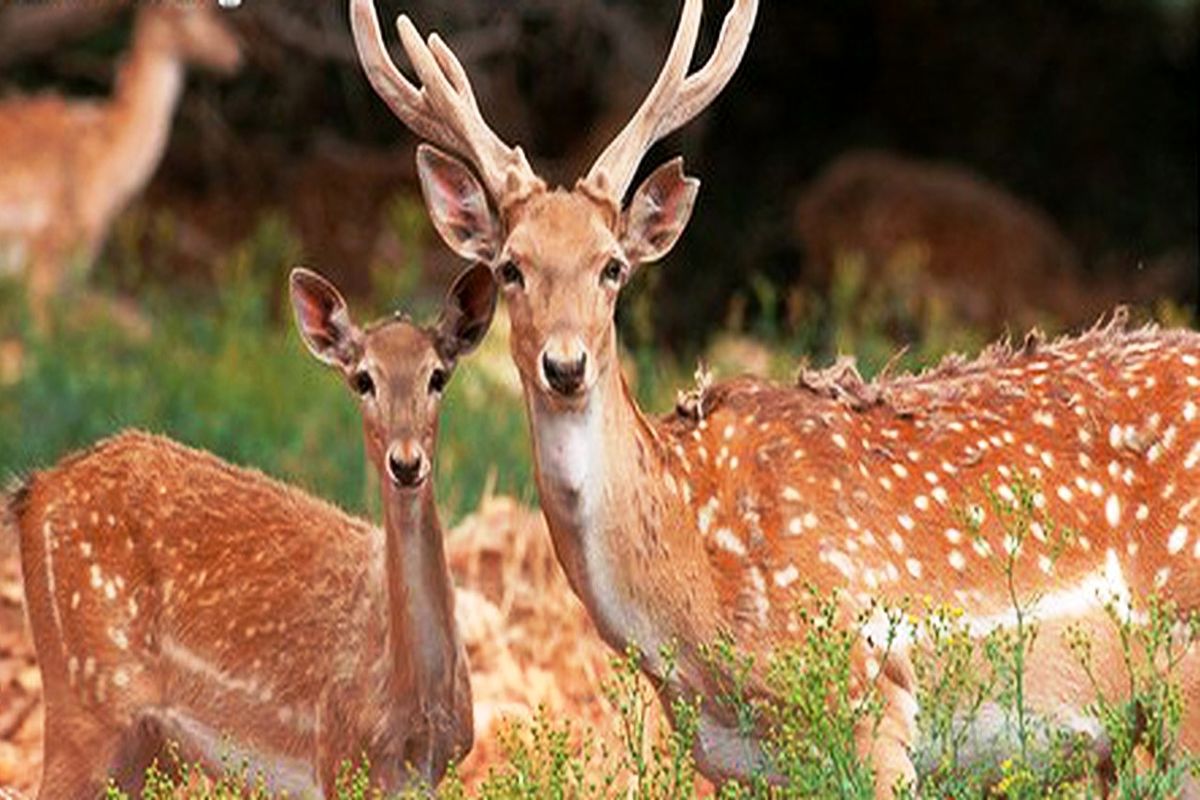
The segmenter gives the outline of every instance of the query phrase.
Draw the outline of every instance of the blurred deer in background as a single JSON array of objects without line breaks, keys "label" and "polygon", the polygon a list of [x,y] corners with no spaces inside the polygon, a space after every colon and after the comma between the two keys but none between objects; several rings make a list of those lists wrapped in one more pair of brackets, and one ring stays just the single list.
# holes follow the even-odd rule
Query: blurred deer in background
[{"label": "blurred deer in background", "polygon": [[148,183],[166,150],[172,119],[183,89],[185,65],[196,65],[229,74],[240,65],[240,47],[213,3],[168,0],[141,4],[136,16],[131,49],[118,68],[114,95],[107,101],[71,100],[52,95],[15,99],[0,104],[0,274],[24,272],[34,318],[44,323],[49,300],[75,274],[90,269],[115,218]]},{"label": "blurred deer in background", "polygon": [[[690,73],[702,0],[688,0],[663,70],[637,113],[572,190],[546,188],[518,147],[509,147],[485,124],[462,66],[436,33],[423,42],[408,17],[398,18],[399,38],[422,86],[414,86],[389,59],[371,0],[350,0],[352,22],[361,61],[376,91],[414,132],[455,155],[422,144],[417,157],[426,203],[438,232],[460,256],[492,265],[507,300],[512,327],[512,356],[521,375],[532,434],[539,496],[561,564],[607,642],[618,651],[635,644],[665,699],[703,697],[695,753],[702,773],[717,780],[772,771],[762,745],[766,727],[746,733],[721,698],[730,684],[700,651],[727,634],[760,665],[805,634],[797,611],[809,583],[825,594],[838,588],[857,607],[917,594],[964,606],[976,628],[1005,624],[1011,604],[1002,576],[987,559],[1005,546],[995,519],[983,519],[976,543],[957,512],[987,479],[1007,498],[1021,473],[1038,483],[1037,512],[1081,532],[1057,561],[1037,534],[1024,546],[1036,567],[1020,573],[1021,590],[1043,595],[1050,616],[1030,662],[1029,702],[1040,712],[1080,725],[1092,689],[1053,630],[1074,621],[1102,623],[1107,596],[1160,592],[1186,611],[1200,609],[1200,335],[1188,332],[1126,331],[1119,324],[1047,346],[1035,340],[1016,350],[998,346],[973,363],[955,357],[928,374],[864,384],[852,370],[813,375],[794,386],[747,378],[702,388],[673,414],[650,420],[639,410],[620,371],[613,315],[618,294],[640,265],[664,257],[683,232],[699,187],[674,160],[655,170],[624,203],[639,162],[649,147],[703,110],[727,84],[745,50],[757,7],[755,0],[734,0],[710,59]],[[864,636],[854,664],[860,683],[875,681],[885,703],[882,722],[859,730],[859,750],[876,772],[879,797],[890,797],[897,778],[913,779],[914,677],[905,653],[883,654],[879,642]],[[1097,635],[1097,671],[1116,686],[1123,671],[1115,638]],[[1200,748],[1200,703],[1190,705],[1184,725],[1188,747]],[[759,672],[749,688],[760,697],[771,694]],[[678,658],[669,672],[660,651],[674,644]]]},{"label": "blurred deer in background", "polygon": [[1072,324],[1088,323],[1118,303],[1141,302],[1178,291],[1175,266],[1165,263],[1120,275],[1086,273],[1075,249],[1046,214],[965,168],[874,151],[856,151],[839,156],[808,185],[796,208],[796,232],[806,254],[805,281],[827,291],[840,258],[863,258],[865,285],[895,286],[897,268],[913,266],[921,270],[911,294],[919,298],[937,297],[958,320],[991,329],[1038,324],[1038,313]]},{"label": "blurred deer in background", "polygon": [[338,291],[317,274],[297,269],[291,277],[292,300],[302,337],[316,358],[342,372],[361,405],[366,452],[379,477],[385,525],[382,530],[275,480],[157,436],[126,432],[30,477],[8,500],[8,521],[19,533],[28,614],[43,678],[46,707],[44,768],[39,797],[47,800],[96,798],[110,774],[129,787],[166,744],[179,744],[183,757],[219,769],[221,757],[246,758],[274,790],[331,797],[341,763],[368,757],[373,779],[390,791],[440,781],[450,759],[463,757],[473,745],[473,720],[468,668],[454,619],[454,601],[431,479],[440,401],[457,359],[479,344],[491,321],[497,294],[489,269],[477,265],[456,280],[437,325],[423,329],[397,317],[358,329]]}]

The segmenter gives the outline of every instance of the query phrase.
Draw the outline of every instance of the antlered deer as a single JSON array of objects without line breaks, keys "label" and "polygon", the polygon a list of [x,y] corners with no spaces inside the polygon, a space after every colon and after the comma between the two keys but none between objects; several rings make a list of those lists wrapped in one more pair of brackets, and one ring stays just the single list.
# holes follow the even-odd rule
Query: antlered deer
[{"label": "antlered deer", "polygon": [[[808,582],[824,592],[840,587],[855,601],[896,599],[914,593],[964,605],[976,621],[1001,620],[1009,603],[1000,574],[985,567],[988,554],[1002,551],[994,519],[984,519],[976,545],[955,510],[988,478],[1004,497],[1020,470],[1039,484],[1038,509],[1082,533],[1056,562],[1036,535],[1026,546],[1037,568],[1021,574],[1022,588],[1046,595],[1045,609],[1061,623],[1102,617],[1095,589],[1141,594],[1156,588],[1188,611],[1200,607],[1200,335],[1111,326],[1074,339],[1011,350],[997,347],[974,363],[953,359],[927,375],[869,383],[824,374],[791,386],[743,378],[704,390],[676,414],[650,420],[639,410],[621,374],[613,316],[617,295],[638,266],[664,256],[683,231],[699,186],[675,160],[658,169],[622,204],[638,163],[651,145],[698,114],[727,83],[745,49],[757,7],[755,0],[734,0],[709,61],[689,75],[702,0],[687,0],[665,67],[640,109],[573,190],[548,190],[518,148],[506,145],[486,126],[460,63],[435,33],[423,42],[408,17],[398,18],[399,37],[422,86],[412,85],[387,55],[371,0],[351,0],[352,23],[361,61],[376,91],[414,132],[470,162],[422,144],[417,164],[432,222],[458,254],[494,266],[512,322],[512,355],[524,385],[541,502],[562,565],[607,642],[618,650],[636,644],[666,698],[703,696],[696,754],[701,771],[713,778],[748,775],[764,764],[761,730],[746,734],[719,698],[729,676],[714,675],[700,648],[728,634],[759,663],[803,634],[796,610]],[[855,666],[864,681],[876,670],[886,709],[876,735],[863,728],[859,747],[877,772],[878,794],[887,798],[896,779],[913,777],[914,689],[910,664],[900,656],[880,660],[865,638]],[[1030,702],[1036,709],[1077,722],[1090,695],[1086,680],[1053,634],[1044,632],[1030,665]],[[1114,647],[1102,640],[1097,651],[1104,679],[1120,680]],[[1200,747],[1200,703],[1191,704],[1185,726],[1188,746]],[[659,647],[674,643],[679,656],[668,677]]]},{"label": "antlered deer", "polygon": [[437,325],[425,329],[396,318],[359,330],[337,290],[316,274],[297,269],[290,282],[297,323],[314,356],[342,372],[360,400],[366,451],[379,476],[385,525],[382,530],[284,484],[157,436],[126,432],[32,476],[8,501],[9,522],[19,533],[28,614],[43,678],[46,707],[44,770],[39,797],[48,800],[95,798],[111,773],[129,787],[166,743],[179,744],[183,756],[216,766],[222,756],[247,757],[275,789],[332,797],[339,764],[368,756],[374,780],[393,792],[411,783],[437,784],[451,758],[465,756],[473,741],[472,705],[465,654],[454,623],[454,602],[431,479],[440,398],[457,359],[477,345],[489,326],[497,294],[489,270],[477,265],[458,278]]},{"label": "antlered deer", "polygon": [[240,47],[212,2],[163,1],[142,4],[137,13],[131,50],[119,67],[113,98],[103,102],[72,100],[50,95],[10,100],[0,105],[0,273],[25,271],[31,306],[38,317],[44,315],[48,299],[59,290],[72,271],[86,271],[95,258],[114,219],[148,182],[165,152],[173,115],[183,88],[186,63],[228,73],[240,64]]}]

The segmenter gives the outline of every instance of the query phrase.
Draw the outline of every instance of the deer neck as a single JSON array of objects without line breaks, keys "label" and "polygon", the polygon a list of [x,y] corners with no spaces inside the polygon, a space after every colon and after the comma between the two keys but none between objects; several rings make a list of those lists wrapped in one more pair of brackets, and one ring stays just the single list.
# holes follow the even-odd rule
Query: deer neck
[{"label": "deer neck", "polygon": [[[662,646],[711,641],[717,632],[715,592],[701,541],[676,521],[685,518],[681,499],[667,489],[670,465],[664,447],[632,397],[614,355],[600,366],[597,383],[582,409],[555,408],[537,389],[525,383],[526,404],[530,413],[539,496],[558,556],[575,592],[582,598],[606,643],[620,651],[633,644],[641,651],[651,672],[659,674],[659,654]],[[608,352],[616,354],[615,334]]]},{"label": "deer neck", "polygon": [[142,17],[135,30],[133,47],[119,67],[114,98],[107,108],[109,135],[100,146],[108,152],[98,154],[93,162],[95,172],[91,186],[96,198],[92,206],[92,223],[103,226],[125,206],[127,202],[149,182],[166,149],[173,116],[183,89],[184,67],[180,57],[169,45],[161,28],[164,23]]},{"label": "deer neck", "polygon": [[438,698],[451,690],[457,649],[452,583],[446,562],[442,532],[431,487],[427,485],[417,493],[401,492],[382,477],[385,527],[385,575],[387,612],[387,672],[391,691],[407,698]]}]

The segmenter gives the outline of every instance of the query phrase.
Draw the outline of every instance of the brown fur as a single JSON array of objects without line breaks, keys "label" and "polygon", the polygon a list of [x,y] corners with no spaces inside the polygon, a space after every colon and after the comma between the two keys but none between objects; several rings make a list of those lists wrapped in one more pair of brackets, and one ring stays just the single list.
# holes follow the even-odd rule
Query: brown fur
[{"label": "brown fur", "polygon": [[[1178,604],[1181,613],[1200,612],[1200,335],[1190,331],[1128,330],[1119,314],[1108,324],[1047,344],[1032,336],[1017,348],[1002,342],[972,361],[955,356],[919,376],[890,376],[868,383],[843,364],[826,373],[807,373],[795,389],[751,378],[733,379],[708,390],[703,421],[672,414],[654,426],[665,474],[671,474],[684,502],[659,527],[703,538],[712,581],[723,628],[737,632],[739,644],[765,656],[803,631],[795,612],[809,582],[823,591],[839,588],[861,609],[873,599],[895,602],[919,596],[960,607],[973,619],[1000,619],[1011,607],[1000,567],[1006,543],[983,492],[985,481],[1005,499],[1020,474],[1037,496],[1036,518],[1048,533],[1028,538],[1019,557],[1016,586],[1024,598],[1096,583],[1113,562],[1132,597],[1143,601],[1153,591]],[[1101,686],[1112,698],[1124,690],[1116,630],[1099,606],[1066,610],[1046,600],[1034,611],[1044,622],[1029,667],[1030,702],[1039,713],[1070,718],[1091,700],[1090,683],[1061,639],[1069,624],[1079,623],[1093,636]],[[1192,652],[1178,673],[1188,697],[1183,743],[1194,752],[1200,745],[1200,651]],[[964,518],[974,507],[985,514],[977,540]],[[662,487],[663,476],[652,470],[633,480],[646,487]],[[1052,523],[1075,531],[1058,553]],[[671,570],[688,570],[675,556]],[[668,507],[679,501],[660,491]]]},{"label": "brown fur", "polygon": [[[426,329],[396,319],[361,330],[353,325],[337,290],[315,274],[297,270],[291,281],[298,322],[314,354],[350,376],[372,376],[360,402],[367,453],[378,474],[385,520],[383,531],[289,485],[162,437],[130,430],[71,456],[35,475],[7,503],[17,527],[29,619],[43,679],[46,715],[42,800],[79,800],[95,796],[110,775],[128,790],[165,743],[178,743],[185,758],[217,767],[223,755],[247,759],[273,789],[332,797],[340,764],[368,757],[372,782],[389,791],[437,783],[452,758],[464,756],[473,744],[473,723],[466,657],[454,620],[454,601],[426,454],[434,453],[440,393],[428,389],[433,370],[448,372],[489,323],[494,292],[487,272],[469,271],[438,327]],[[397,477],[389,453],[420,453],[424,461],[420,476]]]}]

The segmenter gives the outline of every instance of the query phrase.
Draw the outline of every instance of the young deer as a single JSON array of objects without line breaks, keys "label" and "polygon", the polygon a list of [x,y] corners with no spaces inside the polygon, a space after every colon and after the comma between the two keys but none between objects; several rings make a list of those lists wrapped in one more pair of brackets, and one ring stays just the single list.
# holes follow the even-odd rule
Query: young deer
[{"label": "young deer", "polygon": [[46,704],[44,772],[39,797],[49,800],[94,798],[110,773],[128,787],[166,743],[177,743],[185,757],[214,764],[221,755],[246,756],[275,789],[332,797],[339,764],[368,756],[374,779],[393,792],[411,783],[437,784],[450,759],[466,755],[474,738],[467,662],[454,622],[453,596],[431,477],[441,395],[457,359],[478,345],[490,323],[497,295],[489,269],[477,265],[457,279],[437,325],[425,329],[396,318],[359,330],[336,289],[317,274],[297,269],[290,280],[293,305],[302,337],[315,357],[341,371],[361,404],[366,453],[379,475],[385,524],[382,530],[284,484],[157,436],[126,432],[32,476],[8,501],[9,520],[19,534],[27,607],[44,683]]},{"label": "young deer", "polygon": [[94,260],[114,219],[149,181],[165,151],[174,112],[183,88],[185,64],[193,64],[230,74],[240,64],[240,48],[212,2],[161,1],[143,3],[136,16],[132,48],[119,67],[113,99],[104,102],[70,101],[51,95],[11,100],[0,104],[0,230],[0,274],[25,271],[31,306],[38,317],[43,317],[49,298],[63,286],[73,268],[84,272]]},{"label": "young deer", "polygon": [[[868,384],[824,375],[791,387],[743,378],[703,391],[679,413],[649,420],[634,401],[620,372],[613,314],[617,295],[639,265],[662,257],[682,234],[699,187],[674,160],[652,173],[623,207],[624,195],[647,148],[700,112],[728,82],[744,50],[756,11],[756,0],[734,0],[711,58],[696,72],[689,72],[702,0],[687,0],[665,67],[640,109],[573,190],[550,190],[535,176],[520,149],[505,145],[485,124],[461,65],[435,33],[424,43],[406,16],[397,21],[401,42],[422,85],[418,89],[390,62],[370,0],[350,0],[360,61],[376,91],[415,133],[466,158],[473,167],[426,144],[417,151],[419,172],[434,225],[456,253],[494,266],[512,321],[512,355],[521,376],[533,437],[539,497],[562,565],[608,643],[618,650],[635,643],[666,698],[703,696],[696,756],[709,777],[745,776],[764,766],[760,731],[743,735],[733,714],[718,701],[726,676],[713,675],[699,648],[729,634],[758,661],[802,635],[796,612],[807,582],[824,591],[840,587],[857,603],[919,594],[964,605],[980,625],[1003,622],[1008,600],[1003,581],[983,556],[1002,551],[995,520],[985,520],[976,545],[955,511],[988,479],[1006,496],[1019,470],[1040,484],[1038,510],[1082,533],[1056,562],[1037,536],[1025,546],[1037,567],[1019,575],[1022,591],[1039,592],[1058,623],[1101,618],[1095,591],[1161,592],[1187,610],[1200,608],[1200,335],[1123,330],[1116,326],[1046,346],[994,350],[974,363],[954,359],[927,375]],[[905,658],[880,659],[865,638],[856,666],[863,681],[875,674],[886,705],[877,737],[864,728],[859,746],[876,771],[879,797],[888,797],[897,777],[912,778],[913,678]],[[1052,633],[1039,637],[1028,684],[1034,707],[1059,716],[1081,715],[1090,693],[1085,679]],[[1101,675],[1119,681],[1116,647],[1102,640],[1097,649]],[[1189,746],[1200,747],[1200,703],[1192,703],[1185,726]],[[659,648],[673,642],[679,650],[676,670],[666,677]]]}]

